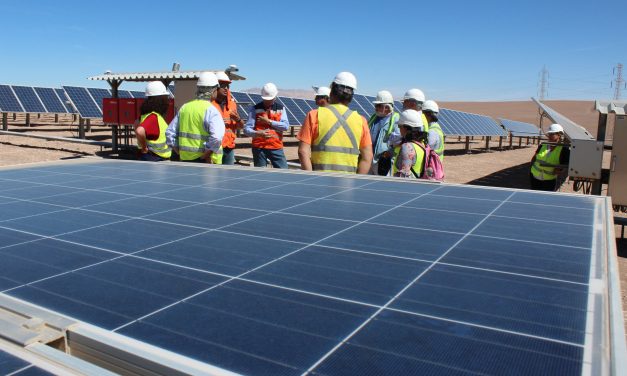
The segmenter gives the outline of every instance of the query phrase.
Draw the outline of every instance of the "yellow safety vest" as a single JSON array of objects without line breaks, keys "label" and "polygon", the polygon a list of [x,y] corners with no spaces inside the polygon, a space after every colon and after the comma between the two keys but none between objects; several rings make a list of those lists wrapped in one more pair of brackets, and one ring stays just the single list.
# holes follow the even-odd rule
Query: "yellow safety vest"
[{"label": "yellow safety vest", "polygon": [[434,122],[430,124],[430,129],[436,131],[438,134],[440,138],[440,146],[439,148],[434,150],[438,155],[439,156],[441,161],[443,161],[444,157],[444,134],[439,124],[440,123]]},{"label": "yellow safety vest", "polygon": [[548,165],[556,166],[560,164],[560,157],[562,146],[557,146],[549,151],[548,146],[544,143],[536,155],[534,164],[532,165],[531,170],[532,175],[538,180],[544,181],[549,180],[554,180],[558,177],[555,174],[555,167],[547,166]]},{"label": "yellow safety vest", "polygon": [[330,171],[337,172],[356,173],[358,165],[360,152],[359,143],[362,138],[363,132],[363,119],[358,113],[341,104],[331,104],[326,107],[322,107],[318,108],[318,135],[312,145],[312,153],[311,157],[313,170],[320,171]]},{"label": "yellow safety vest", "polygon": [[[419,177],[413,176],[419,178],[422,174],[424,160],[425,156],[425,152],[423,148],[422,148],[414,142],[410,142],[414,149],[416,154],[416,160],[412,168],[415,173]],[[402,144],[394,147],[394,163],[392,167],[392,174],[393,176],[400,170],[399,166],[401,162],[399,156]]]},{"label": "yellow safety vest", "polygon": [[424,131],[424,132],[428,132],[429,130],[429,122],[424,113],[424,112],[421,111],[421,115]]},{"label": "yellow safety vest", "polygon": [[140,124],[143,123],[146,118],[152,114],[154,114],[157,116],[159,129],[159,135],[157,140],[146,140],[146,145],[149,150],[162,158],[169,159],[171,156],[171,149],[166,143],[166,139],[165,132],[168,126],[168,125],[165,121],[161,115],[155,112],[150,113],[141,116],[140,120]]},{"label": "yellow safety vest", "polygon": [[[206,100],[195,99],[185,104],[179,111],[178,134],[178,147],[180,155],[180,159],[184,161],[199,159],[204,154],[205,150],[204,143],[211,137],[205,129],[203,125],[206,111],[212,104]],[[213,164],[222,164],[222,149],[220,146],[220,152],[212,154],[211,159]]]}]

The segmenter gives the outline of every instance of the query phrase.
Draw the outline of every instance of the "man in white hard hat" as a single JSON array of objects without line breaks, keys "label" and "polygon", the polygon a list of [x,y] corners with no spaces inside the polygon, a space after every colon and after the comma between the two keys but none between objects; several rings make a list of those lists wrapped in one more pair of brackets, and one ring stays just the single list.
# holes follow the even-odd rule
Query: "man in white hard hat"
[{"label": "man in white hard hat", "polygon": [[349,72],[340,72],[335,77],[330,86],[330,101],[329,105],[310,111],[307,115],[298,135],[299,143],[299,156],[302,170],[308,170],[353,173],[365,174],[369,171],[372,159],[372,145],[369,129],[365,118],[347,107],[352,100],[357,84],[355,76]]},{"label": "man in white hard hat", "polygon": [[564,133],[563,127],[559,124],[551,124],[547,131],[546,135],[548,139],[548,143],[543,143],[539,145],[534,156],[531,161],[530,180],[531,188],[535,190],[552,191],[559,189],[558,176],[569,163],[570,150],[567,146],[562,144],[562,137]]},{"label": "man in white hard hat", "polygon": [[326,87],[322,86],[324,87],[318,87],[316,90],[315,98],[315,102],[318,107],[324,107],[329,104],[330,87]]},{"label": "man in white hard hat", "polygon": [[286,111],[281,104],[276,101],[278,90],[275,84],[271,83],[266,83],[261,90],[262,101],[254,105],[251,110],[244,129],[245,134],[252,137],[252,147],[254,167],[266,167],[268,158],[274,168],[288,168],[287,161],[283,149],[283,132],[289,128],[289,123]]},{"label": "man in white hard hat", "polygon": [[383,90],[378,92],[373,104],[375,105],[375,113],[371,115],[368,124],[373,146],[373,162],[369,172],[372,175],[380,175],[385,176],[390,172],[392,160],[392,152],[388,144],[390,137],[393,133],[400,134],[397,124],[400,115],[395,111],[393,106],[394,100],[392,95],[389,91]]},{"label": "man in white hard hat", "polygon": [[221,145],[225,130],[225,125],[221,114],[211,102],[215,97],[219,82],[214,72],[201,72],[197,82],[196,99],[184,104],[170,124],[166,132],[167,143],[179,154],[181,161],[196,162],[204,162],[216,164],[220,164],[222,159],[222,150]]},{"label": "man in white hard hat", "polygon": [[220,71],[215,74],[218,79],[219,85],[215,99],[213,103],[220,112],[225,124],[225,132],[222,143],[222,164],[231,165],[235,164],[235,142],[237,130],[243,128],[244,123],[241,119],[237,111],[237,105],[232,96],[230,90],[231,79],[225,72]]},{"label": "man in white hard hat", "polygon": [[428,135],[428,143],[431,149],[436,152],[442,161],[443,157],[445,142],[444,134],[438,122],[439,107],[435,101],[431,100],[424,101],[422,112],[429,122]]},{"label": "man in white hard hat", "polygon": [[160,161],[170,159],[171,155],[171,148],[167,145],[165,133],[168,125],[164,119],[167,113],[170,104],[169,93],[163,83],[159,81],[152,81],[147,84],[145,92],[146,99],[142,104],[140,111],[140,120],[135,129],[139,152],[139,159],[145,161]]}]

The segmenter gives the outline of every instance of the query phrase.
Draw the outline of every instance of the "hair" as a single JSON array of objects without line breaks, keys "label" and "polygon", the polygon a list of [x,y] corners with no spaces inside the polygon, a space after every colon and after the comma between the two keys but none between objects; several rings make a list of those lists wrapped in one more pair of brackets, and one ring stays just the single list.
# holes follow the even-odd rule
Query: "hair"
[{"label": "hair", "polygon": [[351,88],[343,85],[339,85],[335,83],[331,83],[331,96],[336,98],[339,103],[346,105],[351,102],[353,98],[354,90]]},{"label": "hair", "polygon": [[215,91],[217,90],[218,86],[201,86],[197,87],[196,95],[197,99],[210,100],[212,100],[212,96]]},{"label": "hair", "polygon": [[404,127],[407,131],[407,132],[403,138],[402,142],[409,142],[416,141],[423,142],[427,141],[427,134],[421,130],[415,130],[415,129],[405,125],[401,125],[401,127]]},{"label": "hair", "polygon": [[433,121],[438,121],[438,114],[434,112],[430,111],[424,111],[423,109],[423,113],[424,113],[426,117],[430,117],[433,118]]},{"label": "hair", "polygon": [[145,101],[142,104],[140,110],[142,116],[150,113],[155,112],[159,114],[163,117],[165,117],[167,113],[169,106],[169,95],[161,95],[159,96],[152,96],[146,97]]}]

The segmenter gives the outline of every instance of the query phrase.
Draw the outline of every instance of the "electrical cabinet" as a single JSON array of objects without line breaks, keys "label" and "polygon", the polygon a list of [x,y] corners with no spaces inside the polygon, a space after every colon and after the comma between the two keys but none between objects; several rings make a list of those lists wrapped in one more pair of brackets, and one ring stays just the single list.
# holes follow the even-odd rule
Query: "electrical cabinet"
[{"label": "electrical cabinet", "polygon": [[103,123],[108,124],[118,124],[118,98],[103,98]]},{"label": "electrical cabinet", "polygon": [[612,197],[612,203],[615,205],[627,206],[627,115],[620,115],[616,114],[613,138],[613,142],[610,169],[610,174],[608,190],[608,195]]}]

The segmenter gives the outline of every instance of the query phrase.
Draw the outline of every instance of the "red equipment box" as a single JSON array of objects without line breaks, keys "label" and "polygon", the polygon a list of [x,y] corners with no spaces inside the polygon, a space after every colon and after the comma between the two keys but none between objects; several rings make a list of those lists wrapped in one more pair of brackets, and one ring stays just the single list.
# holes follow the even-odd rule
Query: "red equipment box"
[{"label": "red equipment box", "polygon": [[173,119],[175,116],[175,108],[174,99],[170,97],[168,110],[167,112],[164,120],[169,124]]},{"label": "red equipment box", "polygon": [[144,98],[135,98],[136,108],[137,119],[139,119],[141,116],[141,107],[145,100]]},{"label": "red equipment box", "polygon": [[119,124],[124,125],[133,125],[138,118],[139,111],[138,113],[137,109],[136,100],[131,98],[124,98],[119,100]]},{"label": "red equipment box", "polygon": [[103,123],[108,124],[118,124],[118,112],[119,102],[117,98],[103,98]]}]

